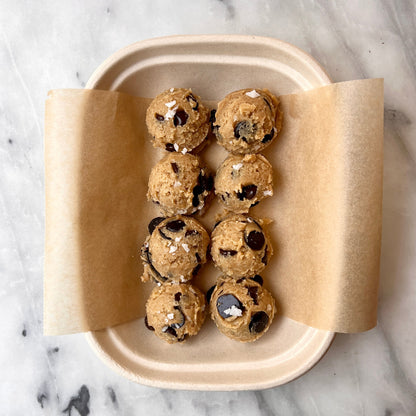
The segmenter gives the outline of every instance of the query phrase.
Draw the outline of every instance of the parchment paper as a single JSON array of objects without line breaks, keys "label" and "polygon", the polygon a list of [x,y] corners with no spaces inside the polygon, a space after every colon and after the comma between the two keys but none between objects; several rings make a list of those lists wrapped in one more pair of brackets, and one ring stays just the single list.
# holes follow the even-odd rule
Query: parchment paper
[{"label": "parchment paper", "polygon": [[[281,97],[285,125],[281,135],[264,153],[273,165],[275,173],[274,196],[264,201],[252,210],[250,214],[273,219],[269,229],[276,252],[263,274],[265,285],[276,296],[280,314],[317,328],[340,332],[357,332],[372,328],[376,323],[381,227],[383,116],[383,80],[375,79],[344,82]],[[139,249],[147,233],[147,223],[158,214],[157,208],[145,200],[150,169],[165,153],[151,147],[144,121],[145,112],[150,100],[115,92],[92,90],[56,90],[50,92],[46,104],[45,135],[45,167],[46,213],[44,293],[44,331],[48,336],[100,329],[129,321],[144,315],[144,304],[153,285],[140,283],[141,267]],[[228,154],[211,139],[211,143],[202,153],[202,157],[214,171]],[[203,289],[210,287],[219,273],[211,265],[204,268],[194,282]],[[215,201],[201,220],[210,231],[221,206]]]}]

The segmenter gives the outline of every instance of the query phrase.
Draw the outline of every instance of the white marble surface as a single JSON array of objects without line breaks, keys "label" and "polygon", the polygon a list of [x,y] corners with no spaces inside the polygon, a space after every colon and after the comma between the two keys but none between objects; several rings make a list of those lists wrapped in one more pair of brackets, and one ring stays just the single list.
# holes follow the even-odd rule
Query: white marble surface
[{"label": "white marble surface", "polygon": [[[368,415],[373,416],[416,415],[416,331],[413,315],[416,309],[416,114],[416,11],[414,1],[351,1],[346,2],[306,1],[205,0],[99,1],[49,1],[0,0],[0,195],[0,415],[55,415],[59,414],[104,415],[168,414],[193,415]],[[49,88],[82,87],[96,66],[117,49],[141,39],[172,34],[195,34],[199,33],[237,33],[270,36],[290,42],[312,54],[327,70],[334,81],[371,77],[385,77],[385,157],[383,235],[379,323],[375,329],[359,335],[339,335],[323,360],[305,376],[282,387],[256,392],[195,392],[169,391],[141,386],[128,381],[104,366],[89,348],[83,335],[48,337],[42,336],[42,274],[44,218],[43,125],[44,101]]]}]

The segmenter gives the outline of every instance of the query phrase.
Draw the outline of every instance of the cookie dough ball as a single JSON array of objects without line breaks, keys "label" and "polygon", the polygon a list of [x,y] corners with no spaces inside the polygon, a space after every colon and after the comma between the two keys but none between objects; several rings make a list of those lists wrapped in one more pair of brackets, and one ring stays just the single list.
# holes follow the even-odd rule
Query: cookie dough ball
[{"label": "cookie dough ball", "polygon": [[218,143],[231,153],[238,154],[256,153],[268,146],[281,130],[282,116],[279,106],[279,100],[266,89],[243,89],[229,94],[218,104],[218,108],[213,123],[213,130],[216,135]]},{"label": "cookie dough ball", "polygon": [[257,154],[249,154],[245,155],[232,155],[227,158],[218,169],[215,180],[215,192],[219,197],[220,202],[229,210],[236,213],[244,213],[248,212],[249,208],[259,203],[262,199],[273,195],[273,173],[272,166],[263,155]]},{"label": "cookie dough ball", "polygon": [[193,94],[191,89],[177,88],[171,88],[158,95],[151,103],[147,110],[146,117],[146,124],[153,141],[153,145],[164,149],[171,152],[180,152],[185,153],[193,150],[200,146],[207,136],[209,129],[209,110],[201,103],[201,99],[197,95]]},{"label": "cookie dough ball", "polygon": [[206,304],[204,295],[200,290],[189,284],[166,283],[153,290],[146,304],[146,311],[145,324],[148,329],[153,330],[159,338],[169,343],[183,342],[190,336],[196,335],[199,331],[206,317]]},{"label": "cookie dough ball", "polygon": [[207,168],[201,166],[201,160],[196,156],[189,154],[172,153],[166,156],[155,165],[151,171],[149,178],[147,198],[160,206],[159,207],[164,215],[171,215],[180,214],[191,215],[201,210],[205,205],[209,196],[212,194],[214,179],[208,172]]},{"label": "cookie dough ball", "polygon": [[150,235],[147,238],[141,249],[141,257],[143,261],[144,271],[141,281],[146,281],[153,280],[158,283],[163,283],[168,281],[183,282],[187,282],[197,275],[200,268],[207,260],[207,251],[210,240],[208,233],[200,223],[193,218],[178,215],[170,218],[159,217],[155,218],[150,222],[148,227]]},{"label": "cookie dough ball", "polygon": [[223,277],[219,279],[210,299],[210,310],[211,316],[220,332],[232,339],[242,342],[251,342],[256,340],[266,333],[273,320],[276,310],[275,301],[271,294],[253,279],[242,278],[238,280],[227,277]]},{"label": "cookie dough ball", "polygon": [[261,220],[242,215],[230,215],[216,225],[211,236],[211,252],[212,258],[215,264],[224,274],[234,278],[250,277],[260,273],[266,266],[273,252],[270,240],[261,226]]}]

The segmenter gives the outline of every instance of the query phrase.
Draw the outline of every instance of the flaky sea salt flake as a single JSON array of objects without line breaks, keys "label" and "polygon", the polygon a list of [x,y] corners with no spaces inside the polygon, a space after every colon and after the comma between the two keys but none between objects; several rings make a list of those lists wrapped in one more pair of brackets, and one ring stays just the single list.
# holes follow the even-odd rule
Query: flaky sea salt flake
[{"label": "flaky sea salt flake", "polygon": [[231,307],[225,310],[224,311],[225,314],[232,316],[242,316],[242,310],[238,308],[234,305],[231,306]]},{"label": "flaky sea salt flake", "polygon": [[190,250],[188,246],[188,244],[183,243],[182,246],[184,250],[188,253]]},{"label": "flaky sea salt flake", "polygon": [[253,98],[253,99],[258,97],[261,95],[255,90],[254,90],[244,93],[251,98]]},{"label": "flaky sea salt flake", "polygon": [[237,163],[239,164],[236,164],[232,166],[234,170],[238,171],[243,165],[242,163]]}]

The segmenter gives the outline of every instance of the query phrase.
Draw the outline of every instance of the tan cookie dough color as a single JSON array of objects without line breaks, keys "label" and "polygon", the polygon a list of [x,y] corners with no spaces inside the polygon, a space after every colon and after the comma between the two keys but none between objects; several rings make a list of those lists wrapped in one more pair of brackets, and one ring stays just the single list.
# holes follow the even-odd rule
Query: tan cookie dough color
[{"label": "tan cookie dough color", "polygon": [[164,215],[170,215],[181,214],[190,215],[200,211],[208,200],[208,196],[212,193],[214,180],[206,168],[201,165],[200,159],[196,156],[189,154],[171,153],[166,156],[153,167],[149,176],[148,191],[147,195],[148,199],[159,205],[161,210]]},{"label": "tan cookie dough color", "polygon": [[205,297],[201,291],[195,287],[189,284],[166,283],[161,286],[154,289],[151,294],[146,304],[146,311],[145,324],[147,328],[153,331],[161,339],[169,343],[183,342],[190,336],[196,335],[199,331],[205,319],[207,311]]},{"label": "tan cookie dough color", "polygon": [[201,99],[189,89],[179,88],[171,88],[158,95],[151,103],[147,110],[146,117],[146,124],[155,147],[159,147],[171,152],[180,152],[184,153],[192,151],[202,144],[207,136],[209,129],[209,110],[201,103]]},{"label": "tan cookie dough color", "polygon": [[275,302],[271,294],[257,282],[251,279],[242,278],[237,280],[229,277],[220,277],[210,299],[210,310],[211,316],[220,332],[232,339],[242,342],[251,342],[256,340],[266,333],[273,320],[276,310]]},{"label": "tan cookie dough color", "polygon": [[158,283],[163,283],[168,281],[181,282],[187,282],[197,275],[200,268],[207,260],[207,251],[210,240],[208,233],[198,221],[191,217],[179,216],[169,217],[171,218],[157,217],[150,222],[148,227],[150,235],[146,239],[141,250],[141,257],[144,267],[144,272],[142,277],[142,281],[147,281],[152,280]]},{"label": "tan cookie dough color", "polygon": [[261,225],[261,220],[251,217],[242,215],[232,214],[217,224],[212,233],[211,238],[211,255],[215,265],[226,275],[236,278],[245,277],[251,277],[261,272],[267,264],[273,252],[272,246],[270,240]]},{"label": "tan cookie dough color", "polygon": [[279,107],[279,100],[269,91],[265,89],[243,89],[229,94],[219,102],[215,116],[215,120],[212,121],[213,127],[213,131],[217,138],[218,143],[231,153],[236,154],[258,153],[269,145],[281,130],[282,118],[282,114]]},{"label": "tan cookie dough color", "polygon": [[215,192],[219,197],[219,201],[223,204],[226,209],[236,213],[246,213],[252,206],[256,205],[263,199],[273,195],[273,173],[272,166],[262,154],[248,154],[246,155],[232,155],[227,158],[218,169],[215,180]]}]

